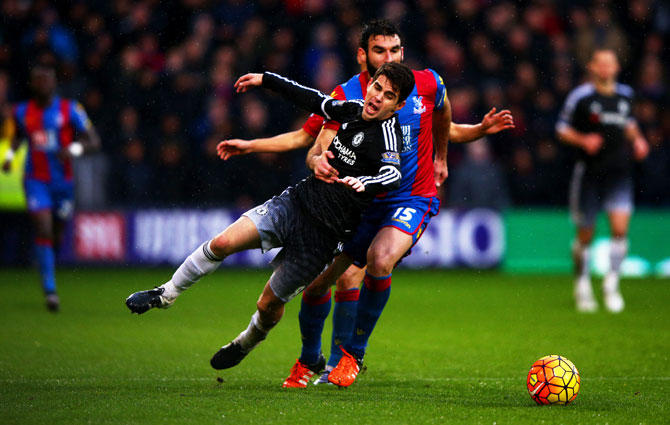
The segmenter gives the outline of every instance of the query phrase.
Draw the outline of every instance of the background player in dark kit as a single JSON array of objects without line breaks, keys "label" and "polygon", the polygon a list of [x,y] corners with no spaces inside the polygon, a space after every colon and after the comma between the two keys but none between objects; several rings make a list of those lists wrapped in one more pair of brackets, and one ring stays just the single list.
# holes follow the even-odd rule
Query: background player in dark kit
[{"label": "background player in dark kit", "polygon": [[574,291],[577,310],[587,312],[595,311],[598,307],[592,292],[589,271],[589,246],[592,240],[597,213],[602,207],[607,213],[612,237],[610,243],[610,269],[603,282],[604,301],[607,309],[615,313],[623,310],[624,302],[619,290],[619,270],[628,250],[627,233],[633,205],[632,159],[639,160],[645,159],[649,151],[648,143],[642,135],[632,114],[633,90],[628,86],[615,82],[620,68],[616,53],[609,49],[595,49],[587,66],[591,81],[576,88],[567,97],[556,127],[558,139],[579,149],[579,158],[575,166],[570,187],[570,207],[573,219],[577,227],[577,236],[572,246],[576,275]]}]

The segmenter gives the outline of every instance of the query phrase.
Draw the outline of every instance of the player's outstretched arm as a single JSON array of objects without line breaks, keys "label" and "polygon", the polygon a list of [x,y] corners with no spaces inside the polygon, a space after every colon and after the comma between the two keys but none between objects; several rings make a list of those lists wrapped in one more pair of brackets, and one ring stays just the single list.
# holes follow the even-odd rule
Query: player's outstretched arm
[{"label": "player's outstretched arm", "polygon": [[263,74],[254,73],[250,73],[242,76],[234,83],[234,87],[237,93],[243,93],[247,92],[250,88],[261,86],[263,81]]},{"label": "player's outstretched arm", "polygon": [[301,129],[268,138],[262,138],[250,140],[232,139],[221,141],[217,146],[217,154],[222,160],[226,160],[234,156],[253,153],[284,152],[309,147],[314,143],[315,138],[301,128]]},{"label": "player's outstretched arm", "polygon": [[510,129],[515,127],[513,117],[510,110],[503,110],[498,113],[495,107],[487,113],[479,124],[472,125],[453,123],[450,130],[450,141],[454,143],[468,143],[479,139],[487,135],[495,134],[501,131]]}]

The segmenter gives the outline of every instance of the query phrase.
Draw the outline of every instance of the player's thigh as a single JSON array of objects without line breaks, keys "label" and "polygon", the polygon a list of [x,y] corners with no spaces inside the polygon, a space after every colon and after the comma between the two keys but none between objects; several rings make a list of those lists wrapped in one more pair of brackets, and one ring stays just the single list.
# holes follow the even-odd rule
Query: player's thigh
[{"label": "player's thigh", "polygon": [[414,235],[406,233],[392,226],[388,226],[383,228],[378,232],[371,245],[368,251],[367,257],[369,270],[374,274],[385,273],[390,273],[395,265],[405,254],[412,246],[414,242]]},{"label": "player's thigh", "polygon": [[57,220],[65,222],[71,219],[74,212],[74,186],[72,182],[62,182],[58,183],[54,183],[50,189],[51,198],[53,202],[53,210]]},{"label": "player's thigh", "polygon": [[249,249],[261,248],[261,242],[259,233],[254,222],[246,216],[242,216],[236,221],[212,239],[210,246],[214,254],[221,257],[230,255],[234,253]]},{"label": "player's thigh", "polygon": [[578,163],[575,167],[570,185],[569,194],[569,205],[571,217],[573,221],[578,228],[592,228],[595,224],[598,212],[601,206],[600,199],[600,183],[595,179],[584,174],[583,167]]},{"label": "player's thigh", "polygon": [[318,296],[325,295],[333,284],[337,283],[337,289],[340,290],[341,281],[343,276],[351,265],[353,261],[351,257],[344,253],[341,253],[334,258],[333,262],[314,279],[305,290],[308,293],[313,296]]},{"label": "player's thigh", "polygon": [[616,237],[622,237],[627,234],[631,214],[634,208],[633,203],[633,186],[632,179],[628,176],[618,176],[608,181],[604,191],[603,204],[608,216],[612,235]]},{"label": "player's thigh", "polygon": [[47,183],[33,179],[24,179],[24,191],[26,199],[28,212],[31,213],[46,210],[52,210],[54,205],[51,191]]}]

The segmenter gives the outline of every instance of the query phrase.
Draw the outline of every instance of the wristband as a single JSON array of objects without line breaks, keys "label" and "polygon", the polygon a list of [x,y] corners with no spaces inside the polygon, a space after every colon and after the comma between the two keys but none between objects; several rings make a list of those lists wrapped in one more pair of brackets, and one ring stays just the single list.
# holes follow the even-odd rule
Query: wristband
[{"label": "wristband", "polygon": [[78,157],[82,155],[84,150],[83,145],[79,142],[73,142],[68,146],[68,150],[70,154],[74,157]]},{"label": "wristband", "polygon": [[14,153],[13,149],[9,148],[6,152],[5,157],[5,161],[11,161],[13,160],[15,156],[15,151]]}]

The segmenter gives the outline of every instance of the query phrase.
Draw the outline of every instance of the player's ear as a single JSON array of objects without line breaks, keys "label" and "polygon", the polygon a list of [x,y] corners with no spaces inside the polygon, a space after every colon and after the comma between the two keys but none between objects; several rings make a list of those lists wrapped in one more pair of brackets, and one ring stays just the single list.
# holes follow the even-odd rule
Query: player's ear
[{"label": "player's ear", "polygon": [[400,57],[401,62],[404,61],[404,47],[401,47],[401,59]]},{"label": "player's ear", "polygon": [[405,106],[406,102],[406,100],[403,101],[397,104],[395,108],[394,107],[394,112],[395,112],[401,109]]},{"label": "player's ear", "polygon": [[363,66],[367,64],[367,56],[365,50],[359,47],[357,51],[357,63],[361,66]]}]

